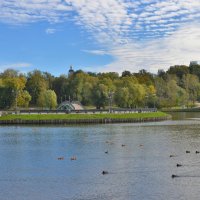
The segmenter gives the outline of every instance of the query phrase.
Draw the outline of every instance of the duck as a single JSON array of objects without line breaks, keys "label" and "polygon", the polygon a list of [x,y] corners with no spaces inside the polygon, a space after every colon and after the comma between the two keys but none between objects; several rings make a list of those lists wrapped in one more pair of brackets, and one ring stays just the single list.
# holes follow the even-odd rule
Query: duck
[{"label": "duck", "polygon": [[175,178],[180,176],[177,175],[171,174],[173,175],[170,177]]},{"label": "duck", "polygon": [[120,146],[124,147],[127,145],[123,144]]},{"label": "duck", "polygon": [[60,160],[64,160],[64,157],[59,157],[56,159]]},{"label": "duck", "polygon": [[77,159],[76,156],[72,156],[71,159],[72,160],[76,160]]},{"label": "duck", "polygon": [[186,153],[190,153],[190,151],[186,150]]},{"label": "duck", "polygon": [[180,167],[182,166],[182,164],[178,164],[175,166]]},{"label": "duck", "polygon": [[108,151],[105,151],[106,154],[108,154]]},{"label": "duck", "polygon": [[196,151],[195,153],[197,154],[200,153],[200,151]]},{"label": "duck", "polygon": [[104,175],[108,174],[108,171],[102,171],[103,176]]}]

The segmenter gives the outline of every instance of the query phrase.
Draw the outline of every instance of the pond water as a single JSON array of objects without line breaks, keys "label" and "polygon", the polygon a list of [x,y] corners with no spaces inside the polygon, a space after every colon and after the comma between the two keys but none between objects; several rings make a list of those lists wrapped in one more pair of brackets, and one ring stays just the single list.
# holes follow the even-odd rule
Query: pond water
[{"label": "pond water", "polygon": [[[200,189],[200,154],[194,152],[200,151],[200,113],[175,113],[171,121],[158,122],[138,124],[115,124],[83,126],[54,126],[50,127],[28,126],[0,126],[0,199],[5,200],[106,200],[130,200],[134,199],[139,200],[145,199],[150,200],[199,199]],[[178,178],[171,178],[172,173],[178,175]],[[77,160],[70,160],[72,156],[76,156]],[[103,170],[108,171],[108,174],[102,175]],[[177,163],[184,165],[177,168]],[[191,153],[186,153],[187,149]],[[169,157],[173,155],[176,157]]]}]

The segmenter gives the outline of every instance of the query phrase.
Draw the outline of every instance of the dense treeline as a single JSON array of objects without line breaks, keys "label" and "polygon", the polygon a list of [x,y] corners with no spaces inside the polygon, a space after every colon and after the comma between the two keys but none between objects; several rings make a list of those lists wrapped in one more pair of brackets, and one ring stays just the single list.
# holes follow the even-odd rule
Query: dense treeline
[{"label": "dense treeline", "polygon": [[137,73],[132,73],[129,71],[124,71],[120,77],[117,72],[101,73],[84,72],[80,70],[74,72],[69,75],[60,75],[59,77],[55,77],[50,73],[37,70],[30,72],[26,75],[12,69],[8,69],[0,74],[0,108],[2,109],[21,107],[37,107],[55,109],[62,101],[67,100],[79,101],[86,106],[94,106],[97,108],[103,108],[108,105],[111,99],[115,106],[126,108],[145,107],[143,106],[153,107],[192,106],[200,97],[200,84],[199,80],[200,76],[200,65],[196,64],[192,64],[189,66],[177,65],[169,68],[168,71],[159,70],[156,75],[150,73],[144,70],[141,70]]}]

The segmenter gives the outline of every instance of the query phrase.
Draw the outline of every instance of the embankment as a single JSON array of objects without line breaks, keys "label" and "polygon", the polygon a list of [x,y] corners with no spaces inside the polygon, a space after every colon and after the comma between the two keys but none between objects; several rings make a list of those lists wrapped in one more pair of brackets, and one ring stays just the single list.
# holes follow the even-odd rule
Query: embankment
[{"label": "embankment", "polygon": [[18,115],[8,115],[0,117],[0,125],[33,125],[33,124],[37,125],[41,125],[50,124],[48,125],[64,124],[68,125],[69,124],[99,124],[120,123],[129,123],[150,122],[167,120],[171,119],[171,116],[165,113],[161,112],[154,112],[152,113],[141,113],[111,114],[58,114],[40,114]]}]

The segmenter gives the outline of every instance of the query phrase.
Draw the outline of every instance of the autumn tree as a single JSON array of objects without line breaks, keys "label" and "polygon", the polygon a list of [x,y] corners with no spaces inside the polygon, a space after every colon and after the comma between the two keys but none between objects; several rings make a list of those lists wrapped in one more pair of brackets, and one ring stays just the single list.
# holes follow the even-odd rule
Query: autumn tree
[{"label": "autumn tree", "polygon": [[183,86],[185,90],[186,90],[189,95],[189,100],[192,101],[193,105],[194,104],[198,97],[200,93],[200,86],[199,79],[196,75],[188,74],[184,76],[183,79]]},{"label": "autumn tree", "polygon": [[44,90],[46,91],[42,91],[39,95],[39,96],[37,100],[37,105],[40,107],[44,108],[55,109],[57,106],[57,98],[56,93],[52,90]]},{"label": "autumn tree", "polygon": [[48,89],[48,84],[44,76],[41,71],[37,70],[35,70],[33,71],[28,73],[26,87],[27,90],[30,94],[32,98],[31,101],[32,104],[35,105],[37,104],[37,100],[40,94],[44,91]]},{"label": "autumn tree", "polygon": [[0,99],[2,107],[15,107],[19,106],[26,107],[28,106],[31,99],[30,95],[29,95],[28,91],[25,90],[26,81],[27,81],[25,76],[23,74],[19,74],[18,72],[14,70],[8,69],[9,70],[5,70],[1,75],[1,95]]}]

